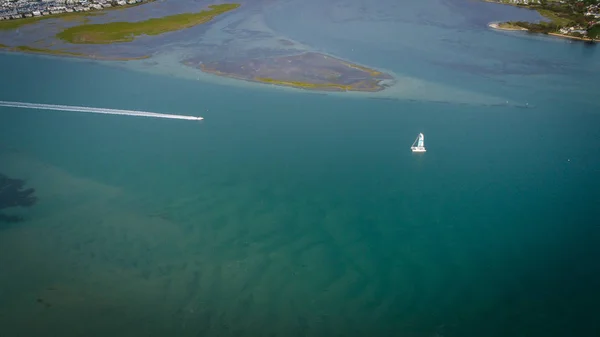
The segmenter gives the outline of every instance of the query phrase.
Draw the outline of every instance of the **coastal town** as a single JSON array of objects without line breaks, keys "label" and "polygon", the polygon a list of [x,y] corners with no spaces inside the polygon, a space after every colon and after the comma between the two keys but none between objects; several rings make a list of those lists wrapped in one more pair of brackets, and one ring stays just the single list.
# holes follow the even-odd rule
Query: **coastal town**
[{"label": "coastal town", "polygon": [[537,23],[518,21],[513,21],[489,24],[492,28],[508,30],[520,30],[551,35],[561,37],[582,40],[592,42],[600,40],[600,0],[562,0],[558,1],[548,0],[491,0],[488,2],[493,2],[511,5],[536,10],[550,21]]},{"label": "coastal town", "polygon": [[0,0],[0,20],[11,20],[34,17],[53,15],[64,13],[79,12],[84,12],[96,10],[100,10],[112,7],[120,6],[133,5],[149,1],[147,0]]}]

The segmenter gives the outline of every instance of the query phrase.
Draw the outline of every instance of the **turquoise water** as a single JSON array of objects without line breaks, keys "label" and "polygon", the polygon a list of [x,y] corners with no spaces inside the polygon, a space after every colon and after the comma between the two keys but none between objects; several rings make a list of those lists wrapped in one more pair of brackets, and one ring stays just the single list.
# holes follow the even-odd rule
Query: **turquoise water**
[{"label": "turquoise water", "polygon": [[[560,40],[494,32],[473,17],[479,14],[491,21],[516,14],[480,3],[434,2],[445,10],[424,19],[424,5],[405,5],[406,14],[387,2],[373,4],[373,12],[403,18],[398,24],[424,28],[414,33],[431,42],[426,47],[385,35],[376,40],[381,28],[314,15],[311,26],[302,30],[296,21],[318,11],[311,2],[281,2],[264,17],[273,29],[324,52],[478,95],[484,94],[524,105],[493,106],[479,102],[435,103],[416,98],[384,100],[352,95],[327,95],[196,80],[108,64],[14,54],[0,54],[1,100],[131,109],[205,116],[203,122],[0,108],[0,172],[26,180],[39,197],[38,205],[11,213],[25,216],[25,222],[0,226],[0,336],[595,336],[598,330],[600,232],[600,113],[596,85],[600,69],[598,49]],[[424,132],[428,153],[415,155],[408,149],[419,132]],[[345,1],[345,16],[352,18],[359,2]],[[340,38],[342,25],[363,33]],[[281,10],[300,14],[285,25]],[[374,22],[387,18],[366,15],[359,16]]]}]

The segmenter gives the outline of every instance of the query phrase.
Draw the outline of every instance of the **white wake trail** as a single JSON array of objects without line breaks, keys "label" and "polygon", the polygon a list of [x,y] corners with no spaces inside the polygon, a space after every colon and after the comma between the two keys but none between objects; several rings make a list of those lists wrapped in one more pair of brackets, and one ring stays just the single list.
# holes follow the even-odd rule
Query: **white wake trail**
[{"label": "white wake trail", "polygon": [[158,113],[143,111],[116,109],[103,108],[60,105],[48,104],[30,103],[22,102],[0,101],[0,106],[7,107],[22,108],[35,109],[50,110],[63,111],[82,112],[103,114],[122,115],[145,117],[162,118],[188,120],[203,120],[202,117]]}]

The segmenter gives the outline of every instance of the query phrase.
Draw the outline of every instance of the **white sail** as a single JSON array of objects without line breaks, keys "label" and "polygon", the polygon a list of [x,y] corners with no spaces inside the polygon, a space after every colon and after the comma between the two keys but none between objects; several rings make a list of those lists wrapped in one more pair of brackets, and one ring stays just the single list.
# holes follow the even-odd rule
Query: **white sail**
[{"label": "white sail", "polygon": [[[413,143],[411,147],[411,150],[414,152],[426,152],[426,150],[424,146],[424,137],[423,133],[420,133]],[[416,143],[416,147],[415,145]]]},{"label": "white sail", "polygon": [[424,135],[421,133],[420,133],[418,138],[418,142],[417,146],[420,147],[424,147]]}]

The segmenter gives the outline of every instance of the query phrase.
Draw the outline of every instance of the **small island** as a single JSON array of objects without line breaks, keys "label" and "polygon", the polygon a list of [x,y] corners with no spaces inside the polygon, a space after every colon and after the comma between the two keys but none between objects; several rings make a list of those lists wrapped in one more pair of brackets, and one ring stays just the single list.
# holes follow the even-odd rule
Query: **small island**
[{"label": "small island", "polygon": [[306,52],[296,55],[271,57],[258,59],[248,59],[236,61],[223,61],[203,62],[193,59],[183,61],[186,65],[200,68],[204,72],[227,77],[261,83],[293,87],[302,89],[328,91],[364,91],[373,92],[383,90],[386,86],[385,81],[394,79],[391,75],[326,55],[314,52]]},{"label": "small island", "polygon": [[533,33],[538,33],[592,42],[600,39],[600,9],[599,0],[567,0],[563,1],[543,0],[497,0],[499,1],[485,0],[487,1],[517,6],[538,11],[541,15],[549,19],[549,22],[535,22],[514,21],[488,24],[490,27],[496,29],[518,31],[527,31]]}]

